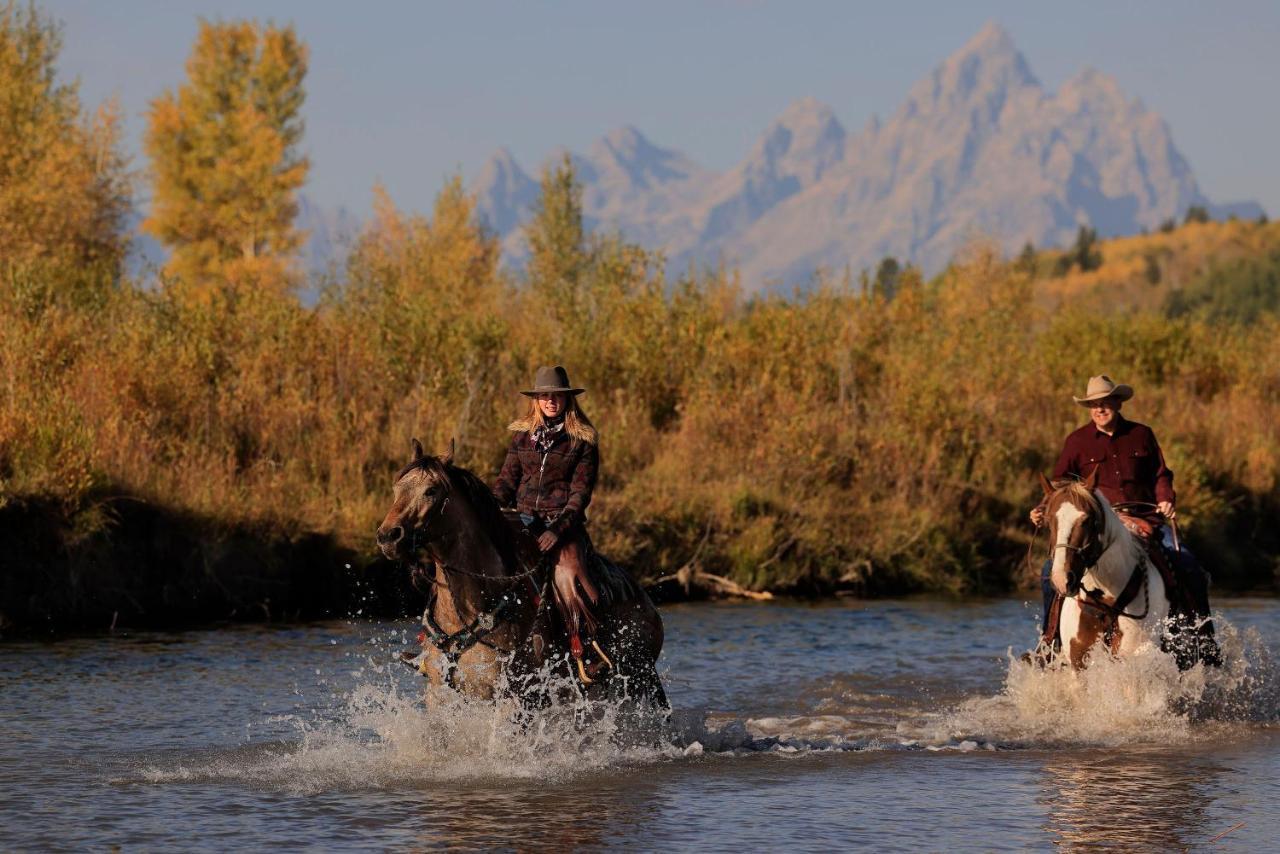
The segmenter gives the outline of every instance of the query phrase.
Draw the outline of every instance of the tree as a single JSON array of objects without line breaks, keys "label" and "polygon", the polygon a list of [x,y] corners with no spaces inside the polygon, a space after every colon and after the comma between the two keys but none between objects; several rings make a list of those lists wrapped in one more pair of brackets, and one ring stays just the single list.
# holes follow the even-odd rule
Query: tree
[{"label": "tree", "polygon": [[118,111],[109,103],[90,117],[83,114],[76,84],[57,84],[55,64],[62,44],[58,25],[41,17],[33,5],[23,9],[11,2],[0,6],[0,274],[4,281],[38,281],[46,290],[70,290],[82,285],[95,288],[117,280],[128,243],[123,233],[130,192],[125,159],[119,150]]},{"label": "tree", "polygon": [[1065,276],[1074,266],[1083,272],[1096,269],[1102,265],[1102,259],[1101,252],[1096,248],[1097,238],[1096,230],[1087,226],[1081,225],[1078,230],[1075,244],[1056,260],[1054,267],[1054,274],[1058,276]]},{"label": "tree", "polygon": [[1172,233],[1177,227],[1176,221],[1172,216],[1162,221],[1159,227],[1159,231],[1162,233]]},{"label": "tree", "polygon": [[1016,268],[1028,275],[1035,275],[1038,265],[1038,255],[1034,245],[1029,239],[1025,243],[1016,262]]},{"label": "tree", "polygon": [[886,299],[892,299],[896,292],[897,284],[902,265],[893,256],[886,256],[879,262],[874,279],[874,293]]},{"label": "tree", "polygon": [[1148,252],[1144,254],[1144,274],[1147,282],[1153,285],[1157,284],[1161,281],[1162,273],[1159,256],[1154,252]]},{"label": "tree", "polygon": [[1184,222],[1188,224],[1195,223],[1203,224],[1210,221],[1209,213],[1206,207],[1202,205],[1193,205],[1188,208],[1185,217]]},{"label": "tree", "polygon": [[531,289],[550,303],[559,317],[573,316],[578,300],[580,283],[589,262],[582,212],[582,189],[567,153],[557,166],[548,166],[541,177],[541,193],[526,232],[530,253],[527,271]]},{"label": "tree", "polygon": [[299,113],[305,96],[302,85],[307,66],[307,50],[291,27],[260,26],[257,22],[202,23],[187,64],[187,81],[175,91],[167,90],[151,104],[145,147],[152,161],[153,211],[144,228],[173,250],[166,273],[188,286],[201,291],[210,287],[257,287],[283,289],[290,285],[290,263],[303,237],[293,224],[297,211],[296,193],[305,180],[309,164],[296,150],[304,129]]}]

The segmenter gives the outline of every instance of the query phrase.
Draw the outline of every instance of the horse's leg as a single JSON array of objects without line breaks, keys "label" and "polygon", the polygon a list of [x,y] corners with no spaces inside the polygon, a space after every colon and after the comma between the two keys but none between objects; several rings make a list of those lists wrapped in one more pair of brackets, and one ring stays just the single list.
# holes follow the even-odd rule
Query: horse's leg
[{"label": "horse's leg", "polygon": [[600,642],[614,663],[614,670],[608,672],[607,677],[610,687],[606,694],[613,701],[623,703],[639,712],[651,714],[655,712],[664,713],[670,710],[656,668],[656,663],[663,640],[663,628],[660,616],[647,598],[639,599],[615,604],[602,614],[602,630],[599,635]]},{"label": "horse's leg", "polygon": [[1081,608],[1075,598],[1068,598],[1063,603],[1060,616],[1060,635],[1063,648],[1073,669],[1080,670],[1087,668],[1089,651],[1102,635],[1101,621],[1092,616],[1091,612]]}]

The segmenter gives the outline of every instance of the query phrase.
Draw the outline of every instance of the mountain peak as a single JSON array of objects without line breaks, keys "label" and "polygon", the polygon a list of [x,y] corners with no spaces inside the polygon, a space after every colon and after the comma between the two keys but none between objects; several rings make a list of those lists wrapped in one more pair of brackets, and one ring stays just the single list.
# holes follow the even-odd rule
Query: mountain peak
[{"label": "mountain peak", "polygon": [[993,20],[988,22],[959,50],[957,54],[973,54],[995,56],[1019,53],[1010,34],[998,23]]},{"label": "mountain peak", "polygon": [[[595,228],[614,230],[643,245],[662,248],[675,266],[721,259],[738,266],[748,289],[804,280],[816,269],[868,266],[887,255],[905,259],[929,272],[938,270],[975,234],[989,234],[1012,252],[1029,240],[1038,246],[1065,245],[1075,238],[1079,224],[1087,221],[1103,235],[1134,233],[1206,201],[1161,117],[1122,91],[1115,78],[1087,68],[1050,93],[1037,80],[1007,30],[992,21],[915,83],[905,101],[882,123],[872,115],[860,134],[847,134],[829,106],[810,96],[791,102],[769,122],[744,159],[722,174],[704,170],[679,152],[654,145],[635,127],[626,124],[597,139],[587,154],[572,157],[584,189],[584,218]],[[532,208],[538,189],[505,150],[491,160],[490,177],[509,176],[480,187],[479,209],[504,239],[504,250],[517,258],[518,225]]]},{"label": "mountain peak", "polygon": [[477,212],[497,233],[504,233],[514,227],[537,196],[538,186],[521,167],[510,150],[505,146],[498,149],[489,159],[481,170],[472,188],[477,200]]},{"label": "mountain peak", "polygon": [[972,38],[912,88],[902,110],[907,115],[931,112],[938,108],[947,109],[977,101],[984,101],[998,110],[1013,90],[1028,88],[1040,88],[1040,84],[1007,32],[992,21],[986,25]]},{"label": "mountain peak", "polygon": [[509,148],[503,146],[493,153],[482,168],[478,180],[480,184],[486,185],[501,181],[509,181],[525,174]]},{"label": "mountain peak", "polygon": [[782,171],[803,174],[802,183],[806,184],[819,177],[828,168],[842,157],[846,132],[829,106],[812,97],[804,97],[792,103],[771,124],[757,145],[750,162],[756,163],[756,168],[764,172]]},{"label": "mountain peak", "polygon": [[805,96],[790,104],[777,119],[776,122],[791,127],[807,124],[823,124],[830,121],[834,121],[834,113],[828,105],[811,96]]},{"label": "mountain peak", "polygon": [[651,145],[646,137],[633,125],[627,124],[614,129],[603,138],[606,143],[616,148],[624,150],[633,150],[639,147]]},{"label": "mountain peak", "polygon": [[1117,118],[1142,114],[1145,110],[1139,100],[1129,100],[1114,77],[1089,66],[1064,82],[1060,88],[1057,97],[1062,104],[1074,110],[1087,109],[1092,112],[1108,114]]},{"label": "mountain peak", "polygon": [[592,145],[587,157],[588,165],[602,176],[610,175],[641,189],[687,178],[699,170],[696,165],[678,153],[655,145],[634,126],[624,125],[611,131]]}]

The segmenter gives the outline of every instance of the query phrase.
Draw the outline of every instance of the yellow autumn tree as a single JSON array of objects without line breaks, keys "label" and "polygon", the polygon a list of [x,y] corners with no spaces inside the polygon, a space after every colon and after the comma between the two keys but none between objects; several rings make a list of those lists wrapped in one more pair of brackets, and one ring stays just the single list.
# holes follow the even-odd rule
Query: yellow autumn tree
[{"label": "yellow autumn tree", "polygon": [[144,144],[152,166],[153,208],[143,227],[173,251],[166,272],[171,279],[200,294],[222,288],[261,288],[281,291],[292,285],[292,263],[303,236],[293,225],[297,212],[296,194],[306,179],[309,163],[297,150],[304,128],[300,117],[308,51],[292,28],[247,21],[218,23],[202,21],[187,67],[187,82],[152,101]]},{"label": "yellow autumn tree", "polygon": [[30,5],[23,8],[11,2],[0,5],[0,275],[5,283],[30,285],[54,292],[84,286],[96,288],[117,278],[127,246],[122,227],[129,208],[129,186],[125,160],[118,147],[118,112],[112,103],[87,116],[82,110],[76,83],[58,83],[55,65],[61,45],[60,28]]}]

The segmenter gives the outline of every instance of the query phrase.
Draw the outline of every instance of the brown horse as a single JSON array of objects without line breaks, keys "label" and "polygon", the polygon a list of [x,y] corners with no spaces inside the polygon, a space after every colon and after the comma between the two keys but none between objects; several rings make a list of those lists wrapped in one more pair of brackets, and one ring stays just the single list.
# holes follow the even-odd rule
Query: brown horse
[{"label": "brown horse", "polygon": [[411,564],[416,586],[428,588],[429,601],[423,616],[422,655],[413,657],[413,664],[436,685],[449,685],[470,696],[491,699],[506,694],[530,708],[550,702],[553,686],[578,685],[588,699],[625,700],[641,708],[664,713],[669,707],[656,665],[663,641],[663,622],[651,600],[627,573],[598,555],[592,562],[600,599],[595,609],[600,623],[596,651],[608,663],[592,678],[574,664],[558,612],[549,602],[551,568],[539,554],[531,537],[509,522],[486,485],[470,471],[452,464],[452,450],[440,457],[426,455],[415,438],[413,459],[395,477],[393,504],[377,531],[378,546],[387,558]]}]

